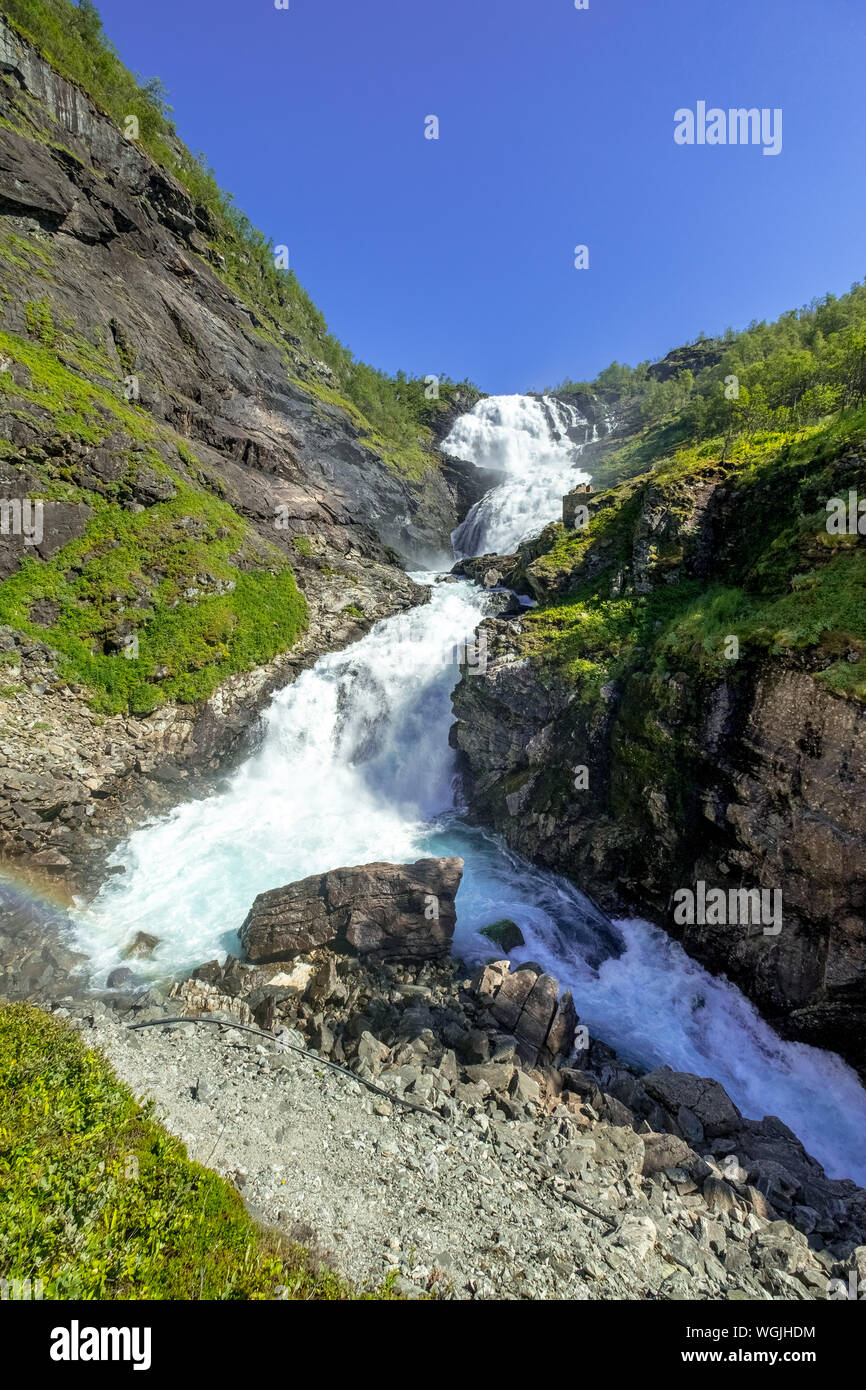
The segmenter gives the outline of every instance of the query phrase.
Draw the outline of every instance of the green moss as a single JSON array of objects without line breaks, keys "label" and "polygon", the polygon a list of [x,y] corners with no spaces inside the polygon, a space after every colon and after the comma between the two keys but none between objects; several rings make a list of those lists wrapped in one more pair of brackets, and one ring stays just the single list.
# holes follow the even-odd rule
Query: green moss
[{"label": "green moss", "polygon": [[[0,1268],[3,1278],[41,1280],[45,1299],[267,1300],[285,1294],[292,1299],[341,1300],[358,1296],[332,1272],[314,1268],[306,1252],[255,1226],[237,1193],[215,1173],[188,1159],[184,1145],[156,1121],[150,1108],[140,1106],[100,1053],[87,1049],[79,1036],[34,1007],[0,1004],[0,1065],[4,1079],[4,1108],[0,1129]],[[366,1297],[391,1297],[388,1285]]]},{"label": "green moss", "polygon": [[27,367],[30,379],[29,386],[18,386],[7,372],[0,376],[0,403],[4,397],[11,398],[12,413],[22,413],[16,403],[35,406],[49,414],[54,430],[90,445],[99,444],[120,425],[136,440],[153,440],[156,432],[155,425],[143,410],[131,406],[122,399],[120,383],[116,382],[113,389],[87,379],[83,369],[93,370],[93,346],[64,340],[64,349],[68,354],[69,366],[42,343],[31,343],[15,334],[0,331],[0,353]]},{"label": "green moss", "polygon": [[[166,701],[196,702],[207,698],[225,677],[264,663],[291,646],[306,623],[307,609],[283,553],[257,536],[231,506],[197,483],[198,466],[191,449],[167,430],[160,432],[150,418],[62,363],[53,351],[8,334],[0,334],[0,350],[28,368],[29,386],[19,388],[8,373],[0,374],[0,390],[13,402],[46,408],[54,428],[90,445],[122,427],[127,436],[147,445],[130,454],[126,471],[96,492],[80,485],[77,457],[62,455],[36,466],[42,498],[86,504],[93,512],[83,537],[66,545],[50,562],[28,557],[13,576],[0,585],[0,621],[50,644],[60,654],[62,678],[90,687],[93,707],[107,713],[130,710],[143,715]],[[172,496],[141,511],[128,508],[139,472],[145,468],[169,482]],[[74,360],[100,361],[103,348],[62,336],[63,350]],[[47,628],[31,621],[30,610],[39,599],[51,599],[60,607],[57,621]],[[171,442],[194,476],[189,480],[168,465],[154,446]],[[137,639],[137,655],[111,654],[120,638]]]},{"label": "green moss", "polygon": [[512,950],[524,944],[524,937],[516,923],[509,919],[501,919],[481,929],[481,934],[491,941],[507,954]]},{"label": "green moss", "polygon": [[52,256],[47,246],[8,231],[3,231],[0,235],[0,259],[6,268],[7,274],[17,272],[21,275],[36,275],[43,279],[49,279]]},{"label": "green moss", "polygon": [[38,301],[28,301],[25,305],[25,318],[29,332],[45,347],[50,347],[54,344],[56,333],[50,306],[46,299]]}]

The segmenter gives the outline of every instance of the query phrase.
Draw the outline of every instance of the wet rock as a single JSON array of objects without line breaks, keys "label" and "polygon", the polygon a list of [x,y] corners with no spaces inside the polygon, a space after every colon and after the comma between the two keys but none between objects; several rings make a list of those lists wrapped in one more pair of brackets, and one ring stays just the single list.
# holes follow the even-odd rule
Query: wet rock
[{"label": "wet rock", "polygon": [[676,1116],[683,1107],[701,1124],[708,1138],[723,1137],[735,1133],[742,1125],[742,1115],[716,1080],[674,1071],[668,1067],[661,1067],[641,1078],[642,1084],[648,1094],[662,1104],[669,1113]]},{"label": "wet rock", "polygon": [[516,948],[525,944],[523,935],[518,925],[509,919],[501,919],[481,929],[481,935],[486,937],[507,954]]},{"label": "wet rock", "polygon": [[109,989],[123,989],[133,987],[141,983],[141,979],[128,967],[119,967],[112,970],[107,977],[105,986]]},{"label": "wet rock", "polygon": [[245,951],[252,961],[275,960],[328,944],[379,960],[392,959],[418,960],[438,958],[448,951],[456,920],[454,900],[461,879],[463,860],[456,858],[420,860],[410,865],[379,863],[337,869],[258,895],[239,932]]},{"label": "wet rock", "polygon": [[142,959],[151,957],[160,939],[153,935],[143,932],[138,932],[131,942],[120,952],[124,959]]}]

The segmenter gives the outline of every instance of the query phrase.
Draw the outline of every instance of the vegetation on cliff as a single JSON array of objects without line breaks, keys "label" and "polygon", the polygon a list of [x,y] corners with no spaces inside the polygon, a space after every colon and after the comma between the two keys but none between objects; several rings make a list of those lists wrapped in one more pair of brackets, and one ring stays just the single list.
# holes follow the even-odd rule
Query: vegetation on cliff
[{"label": "vegetation on cliff", "polygon": [[[642,422],[613,440],[593,475],[615,485],[592,496],[590,523],[576,531],[557,524],[522,549],[522,578],[542,602],[526,619],[525,647],[568,681],[577,681],[584,699],[594,700],[604,684],[638,670],[660,683],[679,670],[694,678],[739,679],[754,661],[768,656],[801,665],[836,694],[866,699],[866,565],[858,534],[828,532],[828,501],[863,486],[863,451],[866,441],[866,288],[856,285],[850,293],[718,342],[717,360],[691,376],[688,399],[667,418],[650,425]],[[620,369],[617,389],[633,394],[634,380],[652,383],[643,370]]]},{"label": "vegetation on cliff", "polygon": [[138,143],[158,164],[180,182],[206,216],[206,253],[212,266],[240,297],[255,307],[260,331],[269,335],[286,350],[290,368],[309,392],[346,410],[362,431],[362,437],[398,470],[416,478],[437,464],[431,447],[437,420],[447,417],[460,393],[471,399],[479,393],[469,382],[455,383],[445,373],[438,377],[438,394],[430,396],[426,378],[411,378],[401,371],[394,377],[358,360],[328,329],[324,318],[291,269],[280,269],[275,262],[275,246],[248,218],[220,186],[204,155],[191,153],[178,139],[165,89],[157,77],[143,82],[125,67],[103,30],[96,5],[86,0],[3,0],[3,10],[25,38],[30,39],[62,75],[75,83],[122,128],[130,115],[138,119]]},{"label": "vegetation on cliff", "polygon": [[[212,1300],[263,1299],[340,1300],[359,1296],[331,1271],[313,1266],[305,1250],[255,1226],[235,1189],[213,1171],[189,1160],[184,1145],[155,1119],[151,1107],[139,1105],[102,1056],[86,1047],[79,1036],[55,1019],[29,1005],[0,1005],[0,1060],[4,1077],[5,1110],[0,1127],[0,1273],[5,1280],[42,1280],[42,1297],[53,1299],[157,1299]],[[367,1297],[391,1297],[387,1285]]]},{"label": "vegetation on cliff", "polygon": [[[110,370],[94,347],[52,321],[47,308],[38,318],[38,343],[0,332],[0,354],[18,370],[0,374],[0,411],[25,422],[34,410],[51,423],[60,452],[37,451],[29,465],[39,495],[46,502],[87,509],[87,528],[50,559],[28,558],[0,587],[0,622],[45,642],[61,655],[60,678],[86,685],[96,711],[146,714],[166,700],[192,702],[206,698],[227,675],[260,665],[293,644],[306,622],[307,609],[284,554],[261,539],[231,506],[198,481],[195,456],[183,440],[156,426],[144,410],[118,399],[109,388]],[[116,474],[82,487],[77,446],[101,445],[122,430],[122,461]],[[0,438],[0,459],[15,452],[13,444]]]}]

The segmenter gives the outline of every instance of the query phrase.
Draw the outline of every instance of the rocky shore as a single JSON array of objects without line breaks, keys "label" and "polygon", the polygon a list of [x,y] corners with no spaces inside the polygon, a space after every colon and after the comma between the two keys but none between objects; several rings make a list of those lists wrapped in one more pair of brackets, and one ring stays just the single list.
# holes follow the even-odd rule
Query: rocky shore
[{"label": "rocky shore", "polygon": [[[410,1297],[624,1299],[819,1299],[847,1297],[851,1278],[866,1275],[866,1193],[851,1182],[832,1180],[777,1117],[744,1118],[717,1082],[661,1068],[641,1076],[598,1040],[587,1041],[567,993],[537,967],[494,960],[472,972],[442,954],[441,932],[427,953],[418,935],[425,895],[419,895],[382,954],[377,941],[359,953],[343,942],[293,950],[280,960],[207,962],[164,992],[128,976],[102,998],[55,1000],[50,1007],[104,1051],[139,1096],[152,1095],[168,1127],[184,1139],[192,1156],[232,1177],[257,1219],[312,1245],[318,1256],[362,1284],[397,1270],[398,1287]],[[405,866],[365,866],[335,873],[355,876],[350,908],[357,924],[382,911],[382,879],[400,882]],[[453,861],[428,860],[421,887],[434,891],[453,880]],[[317,881],[294,885],[294,900],[321,901]]]}]

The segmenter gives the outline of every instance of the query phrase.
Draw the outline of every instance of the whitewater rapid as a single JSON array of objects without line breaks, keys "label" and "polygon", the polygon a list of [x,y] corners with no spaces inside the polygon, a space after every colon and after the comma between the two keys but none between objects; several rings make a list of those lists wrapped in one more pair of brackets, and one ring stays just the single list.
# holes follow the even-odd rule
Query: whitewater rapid
[{"label": "whitewater rapid", "polygon": [[[460,817],[455,758],[447,739],[452,716],[450,694],[490,598],[471,584],[434,575],[415,575],[432,586],[430,602],[383,621],[350,648],[327,655],[272,699],[259,747],[215,795],[181,806],[133,834],[111,857],[125,872],[109,878],[96,899],[76,916],[79,945],[90,956],[93,982],[101,986],[135,932],[144,930],[161,938],[151,962],[135,962],[136,973],[161,978],[240,949],[236,933],[256,893],[331,868],[380,860],[408,862],[424,855],[460,854],[466,863],[458,900],[454,953],[470,961],[489,959],[490,944],[479,930],[504,916],[518,922],[527,942],[512,958],[538,961],[572,991],[581,1021],[625,1058],[648,1068],[661,1064],[718,1079],[746,1116],[778,1115],[832,1174],[866,1183],[861,1137],[866,1129],[866,1096],[853,1071],[838,1056],[779,1039],[735,987],[711,976],[662,931],[643,921],[609,922],[571,883],[529,865],[495,838],[465,824]],[[507,464],[504,499],[512,539],[524,525],[536,532],[559,512],[546,486],[528,489],[534,511],[516,508],[511,489],[523,456],[527,470],[562,467],[575,482],[574,460],[565,468],[557,416],[548,416],[550,459],[540,465],[537,410],[525,411],[509,397],[482,402],[487,409],[457,422],[465,442],[477,426]],[[532,430],[506,430],[507,418],[533,421]],[[493,533],[481,519],[478,534],[486,542]]]},{"label": "whitewater rapid", "polygon": [[485,495],[470,511],[462,524],[452,534],[452,547],[456,559],[471,555],[512,553],[520,542],[536,534],[547,522],[560,518],[562,496],[579,483],[589,481],[589,475],[579,469],[577,461],[584,444],[595,434],[589,423],[574,406],[552,399],[513,395],[486,398],[478,402],[472,411],[458,418],[442,446],[446,453],[502,474],[502,482]]}]

